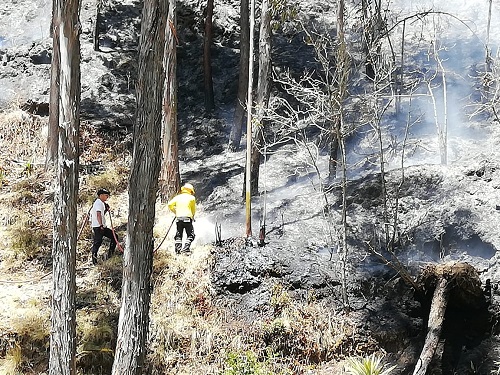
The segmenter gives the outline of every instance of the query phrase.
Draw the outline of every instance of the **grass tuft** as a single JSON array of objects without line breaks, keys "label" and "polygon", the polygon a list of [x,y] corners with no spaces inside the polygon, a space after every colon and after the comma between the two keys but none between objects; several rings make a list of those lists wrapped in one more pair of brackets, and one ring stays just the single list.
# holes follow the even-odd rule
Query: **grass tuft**
[{"label": "grass tuft", "polygon": [[117,318],[115,314],[108,315],[97,311],[88,311],[84,314],[79,314],[77,318],[78,323],[77,328],[78,345],[77,350],[77,366],[86,374],[91,374],[110,373],[114,356],[114,348],[116,344],[116,339],[117,331],[116,324]]},{"label": "grass tuft", "polygon": [[349,358],[347,361],[346,370],[349,374],[354,375],[389,375],[393,371],[396,366],[392,366],[384,370],[385,365],[383,365],[382,361],[383,357],[373,354],[368,357],[361,357]]},{"label": "grass tuft", "polygon": [[109,167],[102,172],[94,175],[89,175],[86,179],[85,184],[82,184],[80,191],[80,196],[79,198],[80,202],[86,206],[90,206],[96,198],[96,193],[99,188],[106,188],[111,191],[111,195],[121,193],[127,190],[128,186],[128,179],[129,169],[126,167],[116,163],[112,163]]},{"label": "grass tuft", "polygon": [[2,330],[8,334],[9,349],[6,351],[6,355],[0,363],[0,374],[16,374],[30,373],[27,369],[32,369],[38,366],[42,363],[44,368],[48,362],[47,351],[48,351],[50,330],[49,313],[48,309],[40,309],[39,303],[33,303],[27,308],[16,309],[16,315],[3,324]]},{"label": "grass tuft", "polygon": [[14,346],[7,350],[6,354],[4,358],[0,360],[0,373],[4,375],[15,375],[19,374],[19,370],[21,366],[22,362],[22,351],[21,347],[16,343]]},{"label": "grass tuft", "polygon": [[32,260],[36,258],[47,257],[50,255],[51,239],[51,233],[52,227],[47,227],[46,223],[40,221],[35,218],[32,219],[24,217],[14,223],[10,228],[12,248],[16,256],[28,260]]}]

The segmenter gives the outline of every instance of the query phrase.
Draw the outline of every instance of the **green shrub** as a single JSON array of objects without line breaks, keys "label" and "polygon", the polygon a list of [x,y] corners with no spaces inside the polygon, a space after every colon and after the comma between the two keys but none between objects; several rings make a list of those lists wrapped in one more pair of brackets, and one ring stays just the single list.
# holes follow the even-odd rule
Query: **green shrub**
[{"label": "green shrub", "polygon": [[228,353],[226,360],[226,370],[224,371],[224,375],[270,375],[272,374],[265,369],[265,363],[259,362],[257,355],[253,352],[248,350],[243,352],[232,352]]}]

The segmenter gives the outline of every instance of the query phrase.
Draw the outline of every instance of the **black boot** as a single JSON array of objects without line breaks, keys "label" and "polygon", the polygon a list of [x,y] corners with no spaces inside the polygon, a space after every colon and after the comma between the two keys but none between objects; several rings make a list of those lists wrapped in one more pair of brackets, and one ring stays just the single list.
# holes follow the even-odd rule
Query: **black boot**
[{"label": "black boot", "polygon": [[182,244],[176,243],[175,246],[175,252],[176,254],[180,254],[181,252],[181,250]]}]

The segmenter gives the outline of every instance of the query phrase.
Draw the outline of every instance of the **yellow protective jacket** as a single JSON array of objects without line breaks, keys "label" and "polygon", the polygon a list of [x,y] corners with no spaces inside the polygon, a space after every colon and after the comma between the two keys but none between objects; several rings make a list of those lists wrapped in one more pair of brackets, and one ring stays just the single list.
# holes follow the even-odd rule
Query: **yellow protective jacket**
[{"label": "yellow protective jacket", "polygon": [[188,193],[182,192],[180,194],[176,195],[173,199],[168,202],[168,208],[178,217],[189,217],[192,219],[194,218],[196,210],[196,201],[194,196]]}]

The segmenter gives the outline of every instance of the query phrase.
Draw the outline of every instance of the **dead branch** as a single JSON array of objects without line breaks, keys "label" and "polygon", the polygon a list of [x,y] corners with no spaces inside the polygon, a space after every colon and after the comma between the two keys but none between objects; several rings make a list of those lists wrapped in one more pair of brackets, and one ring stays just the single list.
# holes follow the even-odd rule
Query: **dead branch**
[{"label": "dead branch", "polygon": [[430,310],[426,340],[420,356],[414,371],[413,375],[425,375],[438,345],[444,319],[445,310],[448,302],[449,288],[449,282],[446,278],[442,277],[436,287],[433,297]]}]

